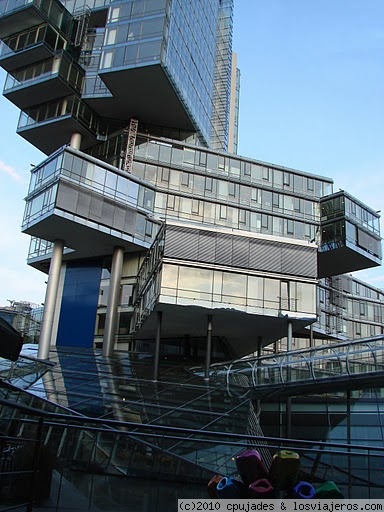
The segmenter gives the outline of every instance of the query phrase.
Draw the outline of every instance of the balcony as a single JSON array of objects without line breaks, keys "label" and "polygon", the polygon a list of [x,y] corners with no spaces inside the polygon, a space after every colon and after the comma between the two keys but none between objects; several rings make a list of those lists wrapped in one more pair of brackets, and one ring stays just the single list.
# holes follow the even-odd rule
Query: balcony
[{"label": "balcony", "polygon": [[381,265],[382,255],[379,222],[379,214],[345,192],[341,191],[321,199],[321,238],[318,257],[320,278],[352,272]]},{"label": "balcony", "polygon": [[64,51],[55,57],[24,68],[8,75],[5,84],[3,93],[5,97],[21,109],[25,109],[44,102],[56,100],[62,97],[81,92],[85,71]]},{"label": "balcony", "polygon": [[47,22],[59,29],[65,35],[70,37],[73,30],[74,21],[72,16],[58,0],[1,0],[0,5],[0,38],[3,39]]},{"label": "balcony", "polygon": [[66,46],[66,42],[63,36],[47,24],[43,24],[3,39],[0,50],[0,66],[10,73],[21,68],[26,67],[52,57],[58,52],[62,51]]},{"label": "balcony", "polygon": [[139,185],[130,175],[67,146],[61,149],[32,170],[30,184],[22,227],[23,232],[45,241],[44,245],[31,251],[28,262],[43,270],[49,262],[49,248],[47,244],[59,237],[65,240],[66,259],[97,257],[112,253],[116,245],[123,245],[127,251],[142,250],[149,247],[157,233],[158,223],[149,216],[150,212],[143,207],[145,193],[140,191]]},{"label": "balcony", "polygon": [[86,148],[95,143],[96,140],[103,140],[107,133],[107,124],[89,107],[77,96],[73,95],[26,109],[20,115],[17,131],[22,137],[46,154],[50,154],[62,146],[69,143],[71,136],[74,132],[78,132],[82,134],[82,148]]}]

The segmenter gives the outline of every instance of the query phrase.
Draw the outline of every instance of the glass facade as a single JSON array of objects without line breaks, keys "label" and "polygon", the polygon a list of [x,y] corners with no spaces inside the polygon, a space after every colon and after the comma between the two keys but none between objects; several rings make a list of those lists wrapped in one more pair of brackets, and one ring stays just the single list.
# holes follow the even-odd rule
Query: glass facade
[{"label": "glass facade", "polygon": [[109,68],[130,67],[159,63],[163,45],[163,36],[166,21],[165,14],[165,8],[166,0],[162,2],[140,2],[125,2],[119,5],[114,4],[109,13],[100,65],[101,71]]},{"label": "glass facade", "polygon": [[132,173],[157,187],[156,202],[156,212],[171,218],[183,218],[198,222],[248,231],[307,240],[315,239],[319,216],[319,208],[318,197],[330,191],[332,186],[331,182],[317,177],[282,168],[274,168],[267,164],[234,157],[229,155],[168,143],[153,139],[143,139],[138,137]]},{"label": "glass facade", "polygon": [[[117,236],[125,236],[127,233],[144,242],[151,242],[156,234],[157,227],[147,215],[153,211],[154,191],[149,188],[141,186],[138,182],[121,173],[75,155],[68,150],[62,151],[53,158],[49,158],[41,165],[33,170],[23,222],[23,230],[29,229],[39,217],[44,217],[56,209],[68,211],[77,216],[79,223],[82,217],[85,221],[97,221],[97,229],[104,230],[103,226],[108,226]],[[136,215],[132,216],[129,211],[122,210],[122,205],[130,205],[141,210]],[[64,183],[70,183],[78,185],[83,191],[73,192],[73,188],[64,187]],[[88,201],[90,191],[96,191],[100,199],[95,198],[93,202]],[[113,211],[108,205],[108,199],[113,199],[115,205]]]},{"label": "glass facade", "polygon": [[[246,263],[243,256],[241,261],[231,257],[227,258],[231,262],[231,269],[220,264],[221,259],[212,257],[210,262],[202,265],[204,254],[192,256],[186,240],[180,232],[169,226],[160,231],[138,274],[133,331],[139,329],[155,308],[165,304],[181,307],[195,306],[209,310],[220,309],[228,309],[252,315],[256,315],[276,317],[282,314],[291,314],[300,318],[315,318],[317,308],[316,301],[316,279],[300,279],[296,276],[279,275],[270,271],[268,277],[252,270],[251,263]],[[227,253],[232,250],[235,256],[237,241],[228,241],[220,246],[222,251]],[[174,253],[172,239],[178,242],[178,249]],[[200,240],[204,240],[210,234],[202,232]],[[200,242],[190,237],[190,244],[200,244]],[[240,245],[245,252],[245,236]],[[257,266],[261,270],[261,261]],[[274,258],[271,251],[270,259]],[[211,242],[207,239],[207,246]],[[217,242],[217,249],[221,242]]]},{"label": "glass facade", "polygon": [[230,119],[230,112],[231,94],[236,95],[236,91],[231,91],[232,69],[233,64],[232,57],[233,7],[234,9],[233,0],[221,0],[219,10],[215,62],[214,85],[212,112],[212,123],[211,148],[224,151],[228,149],[230,124],[236,131],[236,119]]},{"label": "glass facade", "polygon": [[166,70],[175,83],[178,92],[183,99],[187,108],[191,114],[195,125],[206,141],[210,141],[212,106],[215,74],[216,46],[219,0],[196,0],[192,2],[185,2],[181,0],[172,0],[172,15],[169,25],[169,38],[164,63]]},{"label": "glass facade", "polygon": [[[319,264],[319,276],[335,275],[362,269],[362,261],[365,261],[366,268],[380,264],[382,258],[381,239],[379,233],[379,212],[374,211],[343,191],[321,199],[321,228]],[[345,258],[349,258],[349,266],[345,266]]]}]

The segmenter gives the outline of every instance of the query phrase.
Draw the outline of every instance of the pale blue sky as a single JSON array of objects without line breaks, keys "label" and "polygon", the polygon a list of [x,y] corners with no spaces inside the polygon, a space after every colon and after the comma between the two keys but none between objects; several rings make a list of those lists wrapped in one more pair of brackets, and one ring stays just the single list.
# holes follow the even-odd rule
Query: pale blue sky
[{"label": "pale blue sky", "polygon": [[[235,0],[235,22],[234,49],[237,53],[241,70],[241,88],[239,154],[331,177],[335,182],[335,190],[343,188],[376,210],[384,210],[384,142],[383,113],[384,75],[384,0]],[[1,197],[0,208],[1,220],[0,253],[0,305],[5,305],[7,299],[28,300],[37,303],[43,302],[46,276],[25,264],[29,241],[27,236],[19,234],[29,177],[30,165],[38,163],[44,156],[15,134],[19,110],[2,97],[0,103],[0,177]],[[381,268],[357,273],[358,277],[384,288],[384,272]],[[0,85],[4,83],[5,73],[0,72]]]}]

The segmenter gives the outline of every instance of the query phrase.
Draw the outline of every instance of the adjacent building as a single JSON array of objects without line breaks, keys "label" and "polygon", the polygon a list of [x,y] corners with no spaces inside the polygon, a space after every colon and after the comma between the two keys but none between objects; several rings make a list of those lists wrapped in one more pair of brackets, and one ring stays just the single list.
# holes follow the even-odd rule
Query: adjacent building
[{"label": "adjacent building", "polygon": [[9,300],[9,306],[0,306],[0,317],[6,321],[17,331],[21,334],[25,343],[37,343],[39,339],[41,322],[43,311],[43,307],[26,301]]}]

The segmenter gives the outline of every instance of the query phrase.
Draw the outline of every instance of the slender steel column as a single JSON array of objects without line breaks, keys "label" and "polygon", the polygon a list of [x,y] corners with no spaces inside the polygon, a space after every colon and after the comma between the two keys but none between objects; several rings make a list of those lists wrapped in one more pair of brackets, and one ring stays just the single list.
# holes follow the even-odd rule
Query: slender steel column
[{"label": "slender steel column", "polygon": [[153,380],[156,381],[158,380],[159,370],[160,347],[161,340],[162,312],[158,310],[157,315],[156,335],[155,344],[155,352],[154,356],[153,373]]},{"label": "slender steel column", "polygon": [[288,397],[286,401],[286,436],[289,440],[290,439],[292,435],[292,401],[291,397]]},{"label": "slender steel column", "polygon": [[45,298],[43,315],[39,340],[38,354],[38,358],[43,359],[48,359],[51,341],[53,324],[60,274],[64,244],[63,240],[54,240],[53,253],[51,259]]},{"label": "slender steel column", "polygon": [[314,347],[314,343],[313,328],[313,324],[310,324],[310,348],[313,348]]},{"label": "slender steel column", "polygon": [[209,379],[209,369],[211,361],[212,339],[212,315],[208,315],[207,334],[206,356],[205,361],[205,368],[204,379],[208,381]]},{"label": "slender steel column", "polygon": [[[292,426],[291,417],[291,397],[288,397],[286,403],[286,437],[289,438],[291,437]],[[292,349],[292,342],[293,330],[292,321],[288,319],[287,336],[287,350],[289,353]],[[287,365],[287,370],[286,375],[287,381],[288,383],[291,379],[290,357],[288,355],[287,361],[288,367]]]},{"label": "slender steel column", "polygon": [[292,321],[290,320],[288,320],[287,339],[287,351],[291,351],[292,349],[292,338],[293,334]]},{"label": "slender steel column", "polygon": [[[262,345],[262,336],[258,336],[257,339],[257,357],[259,358],[261,357]],[[258,364],[259,366],[259,361]]]},{"label": "slender steel column", "polygon": [[[262,352],[262,336],[258,336],[257,339],[257,358],[258,356],[257,365],[257,379],[259,379],[260,374],[258,369],[260,366],[260,360]],[[256,403],[256,414],[259,415],[261,410],[261,400],[257,399],[255,403]]]},{"label": "slender steel column", "polygon": [[75,149],[80,150],[82,138],[82,136],[80,133],[74,132],[71,137],[70,146]]},{"label": "slender steel column", "polygon": [[106,313],[105,326],[103,340],[103,344],[102,355],[106,357],[111,356],[113,352],[117,323],[117,319],[119,300],[119,296],[121,279],[124,254],[124,247],[115,247],[113,252],[110,282]]},{"label": "slender steel column", "polygon": [[[351,431],[351,390],[347,390],[347,444],[350,445],[352,440]],[[348,486],[349,496],[351,495],[352,489],[352,485],[351,476],[352,472],[351,467],[351,456],[352,455],[348,454]],[[351,450],[349,446],[348,448],[348,452],[352,451]]]}]

